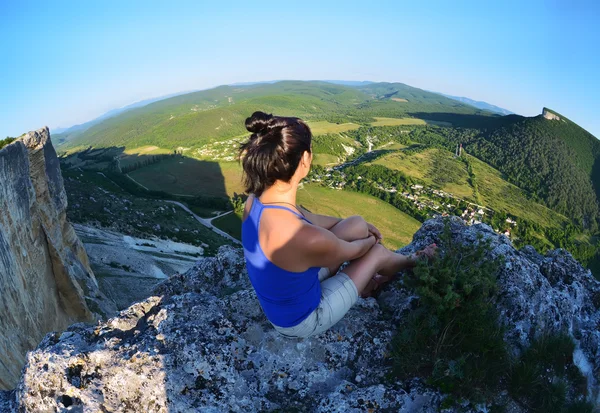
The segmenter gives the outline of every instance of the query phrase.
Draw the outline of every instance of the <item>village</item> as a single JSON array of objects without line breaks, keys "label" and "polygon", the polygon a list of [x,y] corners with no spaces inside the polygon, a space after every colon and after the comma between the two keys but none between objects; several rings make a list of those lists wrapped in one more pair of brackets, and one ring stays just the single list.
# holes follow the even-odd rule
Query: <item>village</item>
[{"label": "village", "polygon": [[[484,223],[491,225],[491,218],[495,212],[491,208],[476,204],[441,190],[427,187],[420,184],[414,184],[400,191],[394,186],[385,186],[372,181],[368,182],[376,188],[392,194],[398,194],[411,202],[417,210],[426,212],[432,218],[440,216],[444,217],[452,215],[461,217],[469,225]],[[326,168],[324,173],[313,173],[307,178],[307,182],[314,182],[333,189],[342,190],[352,183],[348,181],[346,174],[338,168]],[[518,226],[515,217],[507,217],[505,221],[506,225],[502,230],[494,228],[496,232],[511,238],[511,228]],[[363,176],[357,176],[356,180],[364,180]]]}]

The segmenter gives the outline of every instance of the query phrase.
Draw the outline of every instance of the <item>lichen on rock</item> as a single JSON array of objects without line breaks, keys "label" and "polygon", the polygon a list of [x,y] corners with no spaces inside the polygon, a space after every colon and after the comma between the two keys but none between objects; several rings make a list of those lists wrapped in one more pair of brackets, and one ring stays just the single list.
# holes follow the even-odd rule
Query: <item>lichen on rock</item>
[{"label": "lichen on rock", "polygon": [[[172,277],[157,287],[154,296],[133,305],[115,317],[94,327],[76,324],[61,334],[48,334],[35,351],[30,352],[16,396],[20,411],[59,411],[67,407],[81,411],[147,412],[294,411],[335,412],[390,411],[438,412],[446,397],[417,379],[401,382],[388,377],[390,344],[397,327],[419,298],[402,286],[401,280],[386,287],[378,299],[361,299],[340,322],[321,335],[305,339],[288,339],[279,335],[266,319],[248,281],[241,250],[223,246],[216,257],[204,259],[186,273]],[[490,238],[490,256],[502,255],[505,263],[498,277],[499,292],[495,302],[507,331],[506,339],[514,353],[522,352],[542,330],[568,330],[576,340],[578,355],[589,364],[588,381],[591,396],[597,389],[599,374],[599,311],[592,298],[600,291],[600,284],[565,251],[554,251],[543,257],[515,250],[506,237],[496,234],[486,225],[465,226],[459,219],[451,219],[452,237],[467,244]],[[440,218],[426,222],[403,251],[413,251],[438,240],[444,225]],[[477,406],[465,401],[464,411],[486,411],[486,406]],[[504,392],[497,397],[513,407],[506,411],[520,411]]]}]

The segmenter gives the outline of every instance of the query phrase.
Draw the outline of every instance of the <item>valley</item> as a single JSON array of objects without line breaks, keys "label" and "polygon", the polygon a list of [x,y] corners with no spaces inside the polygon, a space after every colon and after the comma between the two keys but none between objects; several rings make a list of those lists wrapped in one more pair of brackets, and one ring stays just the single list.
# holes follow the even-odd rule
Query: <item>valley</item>
[{"label": "valley", "polygon": [[[584,189],[586,184],[576,166],[554,170],[545,180],[534,176],[547,172],[536,167],[525,182],[522,177],[533,168],[522,161],[510,138],[506,147],[499,147],[499,134],[539,125],[555,147],[567,141],[575,150],[584,144],[596,148],[584,131],[543,117],[525,118],[517,115],[499,116],[441,96],[400,84],[377,83],[353,87],[317,82],[282,81],[277,83],[236,87],[226,86],[179,96],[128,111],[67,138],[60,137],[61,163],[67,171],[102,172],[135,199],[151,196],[155,202],[179,201],[202,218],[211,218],[233,209],[234,200],[243,193],[241,168],[237,160],[238,146],[247,136],[243,129],[243,119],[255,110],[302,117],[313,129],[314,167],[298,197],[298,202],[313,212],[338,216],[367,215],[375,226],[390,229],[386,247],[397,248],[407,244],[418,222],[437,215],[458,215],[471,223],[484,222],[510,237],[517,247],[531,244],[542,251],[559,246],[569,249],[577,258],[591,266],[597,258],[595,241],[596,211],[588,197],[595,196],[592,190],[580,191],[574,196],[582,199],[583,207],[565,210],[562,192],[556,192],[572,170]],[[214,219],[216,227],[239,239],[240,212]],[[538,139],[527,150],[535,160],[547,150]],[[208,255],[221,243],[214,232],[209,237]],[[590,157],[580,151],[586,170],[590,174]],[[583,143],[577,145],[564,134],[573,133]],[[146,234],[165,236],[163,227],[157,234],[145,227]],[[373,176],[360,182],[367,169]],[[208,229],[190,229],[199,235]],[[460,157],[456,149],[461,143]]]}]

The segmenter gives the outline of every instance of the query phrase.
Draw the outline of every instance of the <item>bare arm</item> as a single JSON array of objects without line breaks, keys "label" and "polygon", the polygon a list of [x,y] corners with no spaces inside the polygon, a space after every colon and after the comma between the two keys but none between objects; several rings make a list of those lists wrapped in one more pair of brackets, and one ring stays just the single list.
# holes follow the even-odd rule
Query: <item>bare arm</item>
[{"label": "bare arm", "polygon": [[366,238],[350,242],[340,239],[331,232],[318,227],[305,225],[302,229],[302,235],[297,238],[305,241],[299,247],[303,249],[309,265],[312,266],[329,267],[337,265],[343,262],[353,260],[366,254],[376,242],[376,238],[372,235]]},{"label": "bare arm", "polygon": [[303,213],[306,218],[314,224],[322,228],[329,230],[335,225],[343,220],[342,218],[333,217],[325,215],[315,214],[308,211],[301,206],[297,208]]}]

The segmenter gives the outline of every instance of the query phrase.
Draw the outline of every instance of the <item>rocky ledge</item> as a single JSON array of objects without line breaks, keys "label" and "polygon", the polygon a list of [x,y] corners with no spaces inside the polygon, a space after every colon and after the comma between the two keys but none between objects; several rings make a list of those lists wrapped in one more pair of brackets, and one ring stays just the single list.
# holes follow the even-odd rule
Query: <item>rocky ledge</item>
[{"label": "rocky ledge", "polygon": [[[389,286],[377,299],[362,300],[334,327],[320,336],[303,340],[285,339],[276,333],[265,318],[247,279],[241,251],[223,246],[216,257],[202,260],[186,273],[174,276],[157,287],[155,295],[124,310],[117,316],[95,326],[74,323],[66,332],[48,334],[35,351],[29,352],[23,375],[14,395],[0,396],[6,406],[14,396],[15,409],[24,412],[68,411],[91,412],[287,411],[342,412],[365,411],[439,411],[444,396],[416,380],[397,382],[385,377],[389,367],[389,344],[396,327],[418,299],[398,283]],[[451,225],[453,238],[467,244],[479,242],[481,237],[491,240],[491,256],[504,256],[504,265],[498,277],[499,291],[495,302],[507,328],[506,339],[514,353],[521,352],[541,330],[568,330],[577,342],[576,361],[588,379],[589,395],[597,401],[597,386],[600,370],[600,284],[566,252],[557,250],[543,256],[528,248],[517,252],[504,236],[496,234],[486,225],[466,226],[456,218]],[[439,239],[444,226],[441,218],[425,222],[405,251],[413,251]],[[486,411],[484,406],[465,406],[465,411]],[[520,411],[512,401],[506,400],[507,411]]]}]

